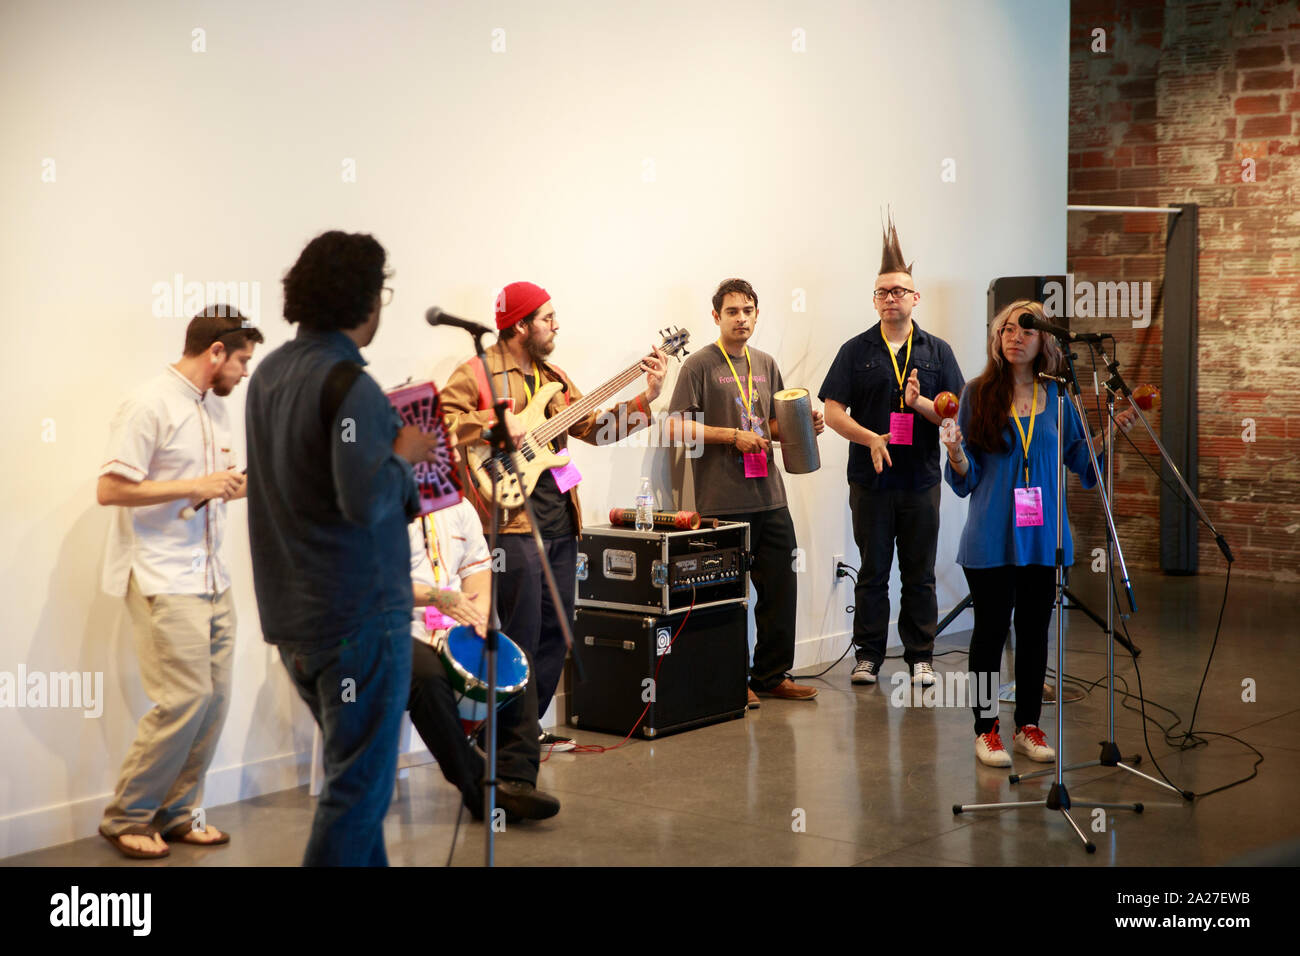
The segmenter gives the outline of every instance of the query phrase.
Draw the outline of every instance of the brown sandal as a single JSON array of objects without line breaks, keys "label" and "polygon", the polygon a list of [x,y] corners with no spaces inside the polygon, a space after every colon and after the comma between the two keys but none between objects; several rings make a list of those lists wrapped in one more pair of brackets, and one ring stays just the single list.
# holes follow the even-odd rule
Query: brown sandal
[{"label": "brown sandal", "polygon": [[124,856],[131,859],[161,859],[170,855],[170,849],[165,847],[160,851],[148,851],[138,850],[123,843],[121,837],[131,835],[152,836],[154,832],[148,825],[140,824],[134,824],[129,826],[120,833],[115,835],[104,832],[101,827],[99,833],[108,841]]},{"label": "brown sandal", "polygon": [[[190,823],[184,823],[162,833],[162,837],[165,842],[172,843],[181,843],[193,846],[208,847],[229,844],[230,840],[230,834],[221,830],[221,838],[214,840],[197,840],[188,838],[189,834],[197,832]],[[204,833],[209,825],[205,824]]]}]

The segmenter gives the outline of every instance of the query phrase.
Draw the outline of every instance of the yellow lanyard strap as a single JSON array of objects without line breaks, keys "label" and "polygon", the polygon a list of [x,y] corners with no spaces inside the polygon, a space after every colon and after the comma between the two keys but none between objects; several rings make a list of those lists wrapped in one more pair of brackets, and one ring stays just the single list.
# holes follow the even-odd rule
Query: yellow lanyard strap
[{"label": "yellow lanyard strap", "polygon": [[531,403],[533,396],[540,387],[540,372],[534,363],[533,370],[533,380],[532,389],[529,388],[528,377],[525,373],[524,378],[524,385],[526,394],[530,403]]},{"label": "yellow lanyard strap", "polygon": [[881,328],[882,341],[885,343],[887,351],[890,356],[898,383],[902,392],[900,396],[900,410],[904,410],[905,381],[904,376],[909,365],[912,348],[912,339],[914,328],[910,330],[907,342],[907,351],[902,371],[899,368],[894,349],[885,336],[882,323]]},{"label": "yellow lanyard strap", "polygon": [[1021,436],[1025,459],[1025,486],[1029,487],[1030,478],[1029,463],[1029,450],[1033,435],[1036,416],[1036,411],[1038,387],[1038,382],[1036,378],[1034,382],[1030,418],[1030,425],[1027,437],[1016,413],[1013,396],[1011,416]]},{"label": "yellow lanyard strap", "polygon": [[[731,371],[744,405],[747,419],[753,410],[752,400],[754,395],[754,387],[752,371],[752,365],[747,345],[743,349],[748,368],[748,396],[741,385],[739,377],[729,355],[722,346],[721,338],[715,343],[723,355]],[[747,426],[745,430],[749,430]]]},{"label": "yellow lanyard strap", "polygon": [[[427,555],[428,555],[433,573],[435,588],[440,587],[442,578],[441,574],[440,551],[437,538],[437,533],[432,514],[426,514],[421,517],[422,528],[424,535]],[[448,581],[451,576],[448,572]]]}]

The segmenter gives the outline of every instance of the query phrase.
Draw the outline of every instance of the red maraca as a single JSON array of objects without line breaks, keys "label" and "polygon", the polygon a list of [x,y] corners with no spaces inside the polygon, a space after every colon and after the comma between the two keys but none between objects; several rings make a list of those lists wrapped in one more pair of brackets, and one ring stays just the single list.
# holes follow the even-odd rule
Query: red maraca
[{"label": "red maraca", "polygon": [[1143,384],[1133,389],[1132,396],[1135,404],[1144,411],[1150,411],[1153,407],[1159,395],[1159,391],[1155,386],[1148,384]]},{"label": "red maraca", "polygon": [[935,398],[933,402],[935,411],[941,419],[956,418],[959,410],[959,403],[957,397],[949,391],[941,391]]}]

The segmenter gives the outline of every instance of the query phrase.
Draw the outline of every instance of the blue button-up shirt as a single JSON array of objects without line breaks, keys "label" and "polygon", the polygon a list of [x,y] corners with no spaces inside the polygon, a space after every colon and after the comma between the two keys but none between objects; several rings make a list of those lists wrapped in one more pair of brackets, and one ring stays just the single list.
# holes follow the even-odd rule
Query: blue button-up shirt
[{"label": "blue button-up shirt", "polygon": [[328,433],[321,423],[321,393],[328,371],[343,359],[366,364],[354,342],[340,332],[319,332],[300,327],[296,337],[265,356],[250,379],[246,405],[249,528],[255,588],[264,638],[268,643],[333,645],[366,624],[391,613],[411,614],[413,602],[409,565],[407,522],[420,508],[411,464],[392,451],[402,421],[374,379],[362,372],[351,386]]},{"label": "blue button-up shirt", "polygon": [[[1045,410],[1037,414],[1029,452],[1030,487],[1041,487],[1043,525],[1016,527],[1013,488],[1025,486],[1025,456],[1020,433],[1010,421],[1002,432],[1006,453],[991,453],[971,448],[964,439],[962,448],[969,463],[965,476],[958,476],[949,462],[945,465],[945,479],[957,495],[970,498],[967,520],[958,547],[957,564],[969,568],[1035,565],[1053,566],[1056,543],[1057,384],[1047,383]],[[1079,475],[1083,487],[1090,490],[1096,483],[1085,443],[1090,439],[1081,429],[1067,395],[1063,455],[1067,469]],[[1074,564],[1073,544],[1067,515],[1063,514],[1064,522],[1062,539],[1065,565]],[[969,431],[971,405],[969,395],[962,394],[958,422],[964,437]],[[1020,417],[1022,430],[1028,435],[1030,417]]]}]

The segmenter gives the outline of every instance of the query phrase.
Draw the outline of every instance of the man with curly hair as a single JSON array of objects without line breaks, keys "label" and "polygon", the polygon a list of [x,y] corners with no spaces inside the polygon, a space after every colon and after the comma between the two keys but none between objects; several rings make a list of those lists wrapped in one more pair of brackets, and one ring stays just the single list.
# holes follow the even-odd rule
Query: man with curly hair
[{"label": "man with curly hair", "polygon": [[362,370],[361,349],[374,340],[386,295],[385,250],[372,236],[331,231],[312,239],[284,279],[285,319],[298,327],[297,336],[269,354],[251,379],[246,409],[250,546],[264,640],[277,647],[290,676],[323,732],[325,777],[303,865],[387,865],[382,828],[396,773],[398,734],[411,680],[410,622],[413,608],[407,524],[420,510],[412,465],[434,458],[437,440],[402,422],[378,384]]}]

